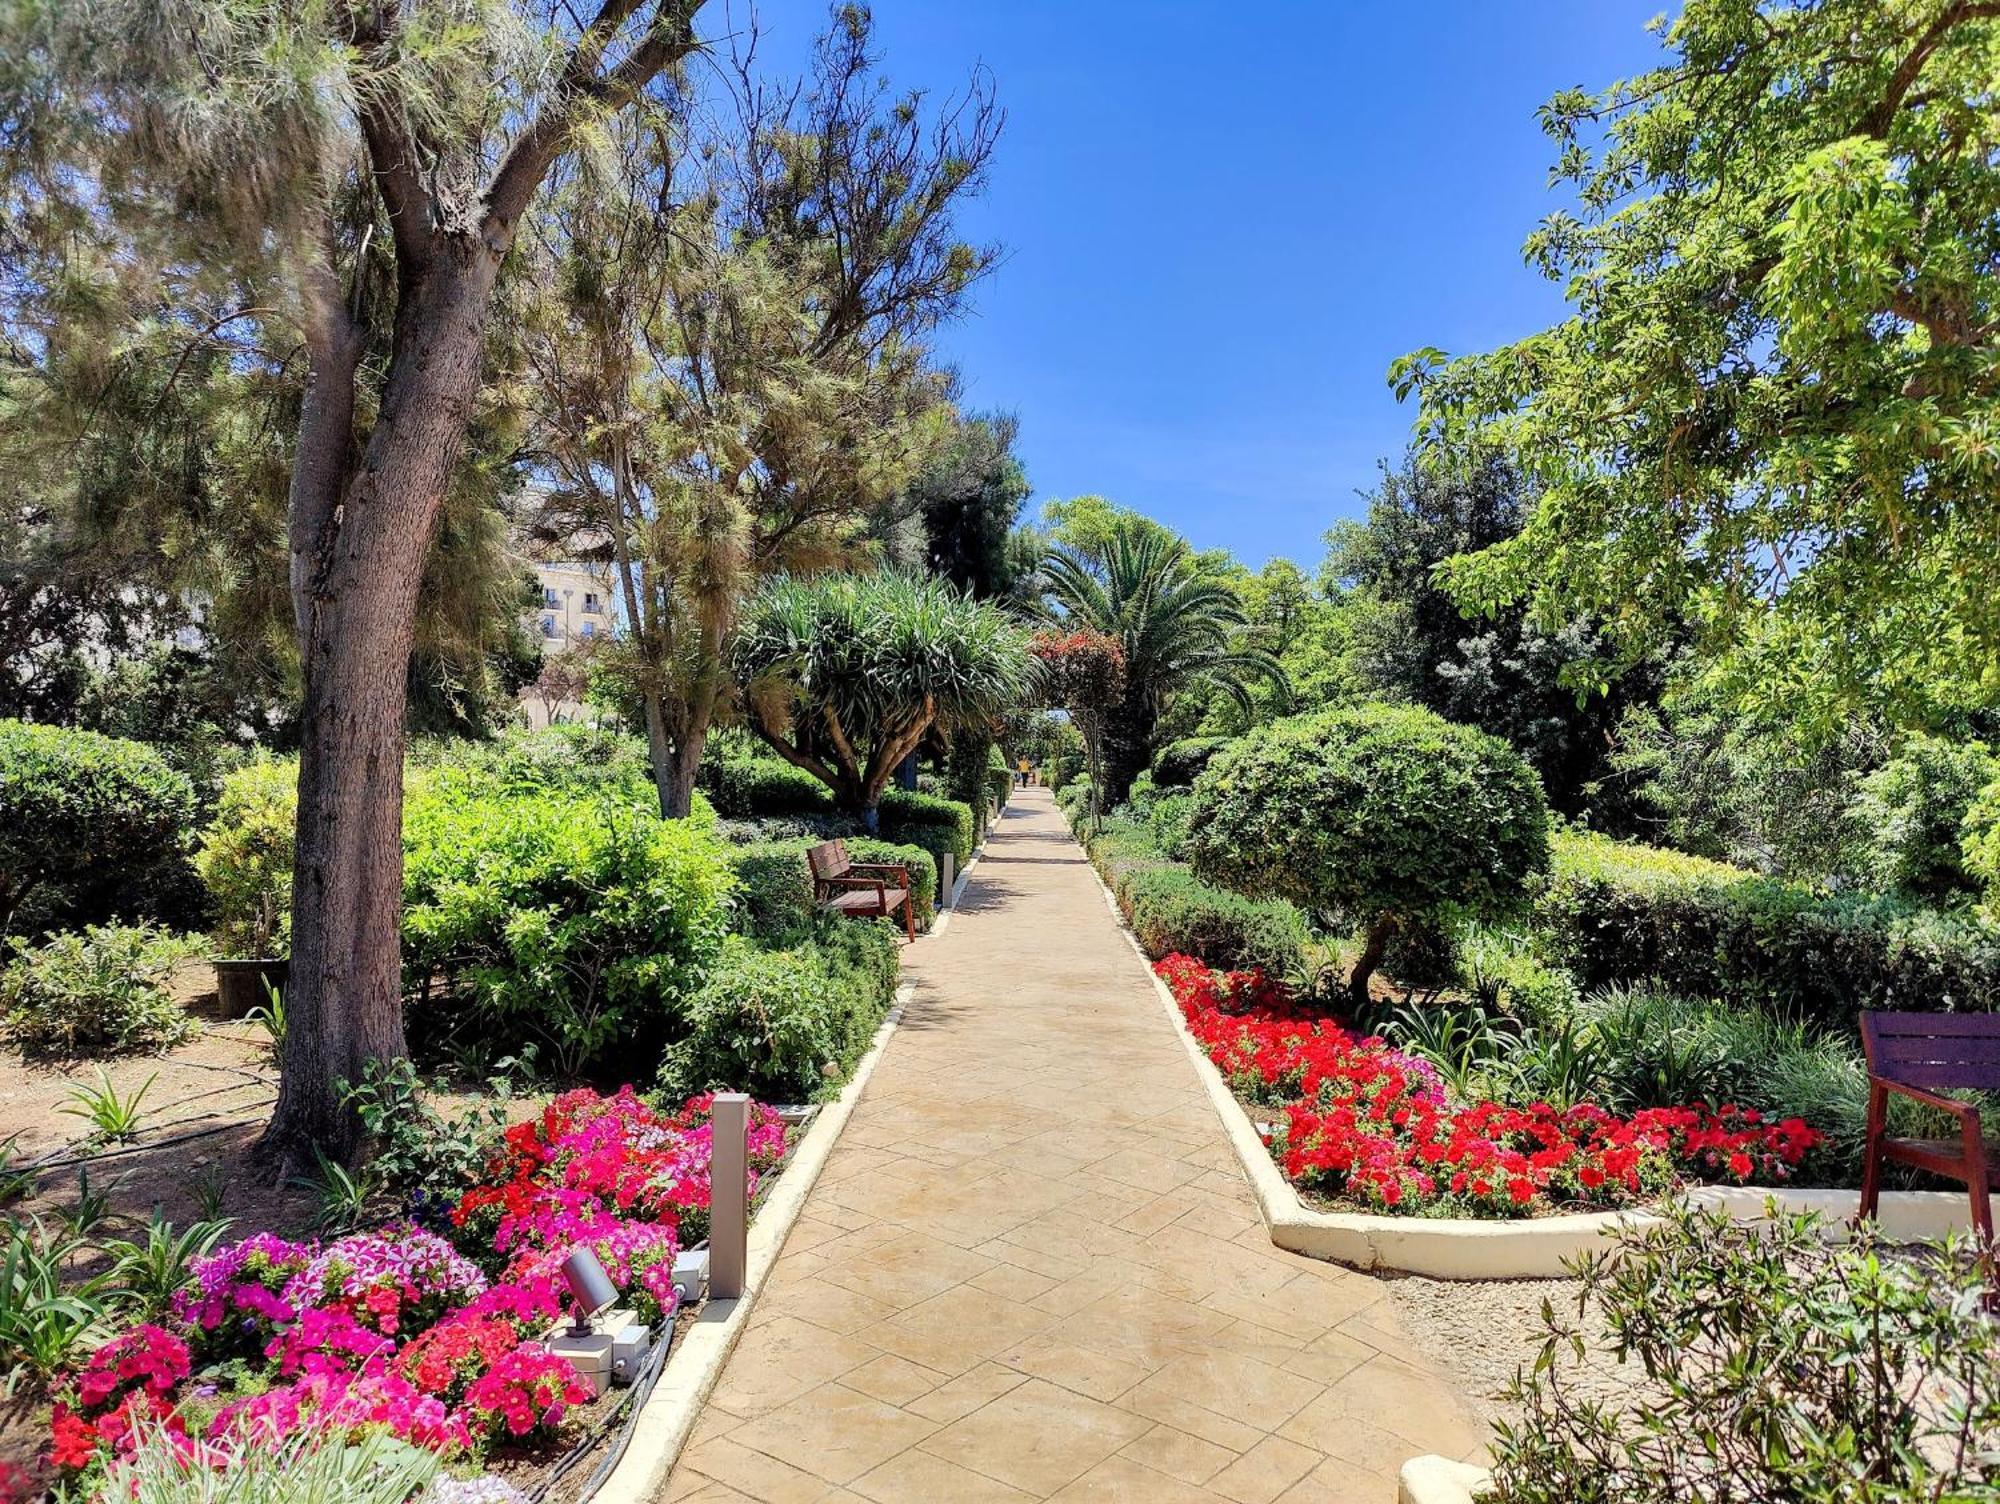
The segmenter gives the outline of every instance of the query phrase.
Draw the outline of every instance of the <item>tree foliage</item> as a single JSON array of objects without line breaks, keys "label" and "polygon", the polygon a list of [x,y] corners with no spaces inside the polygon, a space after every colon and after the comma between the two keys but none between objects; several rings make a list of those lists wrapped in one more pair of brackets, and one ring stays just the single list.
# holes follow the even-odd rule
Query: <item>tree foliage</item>
[{"label": "tree foliage", "polygon": [[1589,612],[1631,653],[1685,621],[1768,692],[1805,699],[1825,724],[1863,700],[1913,719],[2000,695],[2000,451],[1992,434],[2000,377],[2000,165],[1992,149],[2000,119],[1992,84],[2000,15],[1977,0],[1819,0],[1815,3],[1691,0],[1664,32],[1665,63],[1602,92],[1564,91],[1542,115],[1578,208],[1552,214],[1527,242],[1529,259],[1564,286],[1574,311],[1567,321],[1509,347],[1452,361],[1429,349],[1398,361],[1391,378],[1420,399],[1423,434],[1454,445],[1473,435],[1508,449],[1540,493],[1523,532],[1449,565],[1446,580],[1466,603],[1488,611],[1525,598],[1546,631]]},{"label": "tree foliage", "polygon": [[772,579],[754,598],[738,631],[733,663],[744,684],[750,725],[781,757],[829,785],[843,809],[871,817],[894,770],[933,726],[944,731],[991,724],[1028,698],[1034,675],[1025,632],[1002,610],[970,598],[944,581],[888,573]]},{"label": "tree foliage", "polygon": [[1536,775],[1503,741],[1415,707],[1375,705],[1290,718],[1258,730],[1218,754],[1196,780],[1184,851],[1197,876],[1260,898],[1285,898],[1324,918],[1361,925],[1367,936],[1350,981],[1357,1007],[1366,1005],[1368,980],[1400,926],[1453,913],[1493,914],[1518,904],[1525,879],[1547,867],[1549,816]]},{"label": "tree foliage", "polygon": [[622,684],[642,711],[663,814],[686,815],[708,730],[733,708],[728,656],[739,613],[763,578],[861,563],[869,521],[901,494],[947,433],[946,382],[930,369],[925,340],[994,262],[994,250],[965,242],[955,230],[958,207],[980,187],[1001,119],[984,84],[934,110],[915,92],[892,94],[878,78],[867,11],[843,6],[798,85],[769,85],[751,71],[753,43],[734,43],[705,81],[621,123],[600,158],[577,163],[527,237],[534,273],[517,284],[536,440],[554,482],[532,521],[548,544],[599,559],[614,572],[624,621],[619,640],[598,653],[592,671]]},{"label": "tree foliage", "polygon": [[1144,526],[1114,525],[1101,543],[1054,549],[1044,566],[1052,602],[1064,626],[1085,629],[1118,640],[1124,660],[1124,685],[1118,698],[1103,708],[1103,801],[1107,807],[1122,801],[1131,783],[1153,760],[1162,720],[1178,695],[1199,684],[1213,686],[1248,706],[1247,683],[1261,677],[1283,686],[1283,671],[1272,654],[1239,639],[1245,619],[1240,603],[1212,565],[1195,555],[1183,540],[1148,521]]}]

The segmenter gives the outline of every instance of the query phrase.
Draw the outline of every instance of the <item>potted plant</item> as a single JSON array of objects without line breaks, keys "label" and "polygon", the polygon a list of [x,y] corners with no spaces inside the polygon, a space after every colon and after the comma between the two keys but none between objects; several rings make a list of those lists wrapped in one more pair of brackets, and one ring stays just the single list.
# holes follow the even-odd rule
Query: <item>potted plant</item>
[{"label": "potted plant", "polygon": [[217,921],[212,932],[219,953],[214,961],[220,1014],[237,1019],[266,1004],[286,983],[296,799],[296,766],[286,762],[261,760],[238,769],[224,778],[215,821],[202,837],[195,861],[217,910]]}]

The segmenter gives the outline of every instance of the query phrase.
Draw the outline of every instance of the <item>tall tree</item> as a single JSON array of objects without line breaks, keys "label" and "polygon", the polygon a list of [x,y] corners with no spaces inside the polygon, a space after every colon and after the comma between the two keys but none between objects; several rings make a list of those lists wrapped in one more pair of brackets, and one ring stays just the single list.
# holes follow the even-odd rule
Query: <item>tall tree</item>
[{"label": "tall tree", "polygon": [[1917,721],[2000,695],[2000,447],[1991,442],[2000,378],[2000,99],[1993,87],[2000,7],[1983,0],[1689,0],[1664,34],[1664,64],[1599,94],[1566,90],[1543,113],[1579,207],[1550,216],[1528,242],[1529,258],[1566,288],[1575,312],[1565,323],[1491,353],[1451,361],[1428,349],[1397,362],[1391,380],[1421,399],[1420,430],[1435,440],[1480,431],[1508,448],[1536,481],[1541,496],[1520,535],[1449,566],[1452,588],[1479,608],[1527,599],[1547,629],[1589,610],[1634,653],[1670,624],[1693,622],[1738,660],[1750,686],[1800,699],[1828,726],[1864,702]]},{"label": "tall tree", "polygon": [[621,637],[594,665],[622,682],[642,710],[662,814],[686,815],[709,730],[731,706],[730,644],[744,603],[765,577],[857,561],[867,519],[900,492],[933,451],[947,424],[943,379],[928,368],[923,342],[994,262],[994,252],[959,239],[954,216],[982,180],[1001,120],[984,81],[935,111],[916,93],[893,95],[877,80],[867,11],[840,7],[802,85],[774,88],[754,76],[751,45],[736,47],[702,99],[683,97],[631,118],[610,140],[609,161],[580,160],[529,237],[535,275],[522,282],[522,331],[533,375],[536,445],[555,484],[538,518],[539,531],[613,567],[625,620]]},{"label": "tall tree", "polygon": [[[47,225],[101,224],[246,288],[252,307],[278,309],[293,327],[306,374],[294,440],[287,506],[288,577],[302,669],[301,750],[288,1017],[280,1095],[263,1144],[285,1161],[319,1145],[351,1149],[358,1129],[337,1091],[371,1059],[402,1053],[399,917],[404,709],[423,565],[482,384],[487,320],[504,263],[543,180],[583,132],[596,131],[692,50],[695,0],[607,0],[582,19],[561,6],[533,14],[502,4],[227,4],[214,0],[14,0],[0,17],[5,119],[33,146],[31,208]],[[387,337],[387,358],[367,363],[379,332]],[[368,323],[374,307],[387,308],[382,332]]]},{"label": "tall tree", "polygon": [[1088,549],[1058,548],[1045,563],[1051,601],[1062,622],[1116,639],[1124,657],[1120,697],[1103,715],[1102,792],[1105,808],[1123,801],[1134,779],[1153,759],[1160,724],[1178,694],[1206,682],[1246,703],[1245,682],[1261,676],[1283,685],[1283,671],[1270,653],[1239,640],[1245,614],[1233,591],[1179,539],[1143,518],[1140,526],[1113,526]]}]

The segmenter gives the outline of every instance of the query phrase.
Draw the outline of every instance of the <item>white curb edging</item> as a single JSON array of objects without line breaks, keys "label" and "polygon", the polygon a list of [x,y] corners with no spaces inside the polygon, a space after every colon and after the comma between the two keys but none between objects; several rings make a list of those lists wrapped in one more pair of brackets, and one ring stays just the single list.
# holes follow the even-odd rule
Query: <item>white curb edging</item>
[{"label": "white curb edging", "polygon": [[901,983],[894,1003],[839,1098],[820,1111],[749,1229],[743,1294],[735,1300],[710,1300],[681,1335],[635,1423],[626,1454],[594,1495],[592,1504],[641,1504],[658,1496],[731,1352],[803,1206],[885,1050],[914,991],[914,982]]},{"label": "white curb edging", "polygon": [[[1419,1218],[1310,1210],[1278,1169],[1259,1133],[1185,1022],[1179,1006],[1126,923],[1112,891],[1090,866],[1115,923],[1142,963],[1221,1120],[1274,1243],[1290,1251],[1371,1271],[1391,1270],[1456,1281],[1563,1277],[1577,1258],[1602,1248],[1604,1239],[1622,1227],[1655,1224],[1658,1215],[1644,1210],[1609,1211],[1524,1219]],[[1832,1234],[1859,1212],[1859,1191],[1776,1187],[1697,1187],[1684,1194],[1691,1204],[1722,1209],[1737,1222],[1763,1221],[1771,1203],[1783,1214],[1820,1213]],[[1898,1241],[1930,1240],[1970,1226],[1969,1201],[1963,1192],[1884,1192],[1877,1217],[1884,1235]],[[1995,1196],[1996,1218],[2000,1218],[2000,1196]]]},{"label": "white curb edging", "polygon": [[1491,1481],[1490,1471],[1475,1465],[1435,1455],[1423,1455],[1408,1460],[1398,1472],[1398,1504],[1473,1504]]}]

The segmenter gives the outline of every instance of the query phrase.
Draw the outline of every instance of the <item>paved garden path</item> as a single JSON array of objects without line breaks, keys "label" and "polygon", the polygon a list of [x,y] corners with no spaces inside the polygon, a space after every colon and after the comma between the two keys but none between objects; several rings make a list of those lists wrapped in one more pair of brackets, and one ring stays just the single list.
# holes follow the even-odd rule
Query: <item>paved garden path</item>
[{"label": "paved garden path", "polygon": [[1377,1280],[1275,1249],[1186,1052],[1045,791],[1021,794],[993,833],[950,925],[905,953],[917,994],[812,1194],[666,1489],[666,1500],[982,1504],[1024,1500],[1392,1504],[1396,1468],[1416,1452],[1473,1453],[1481,1435],[1447,1384],[1411,1357]]}]

